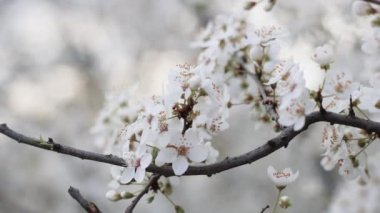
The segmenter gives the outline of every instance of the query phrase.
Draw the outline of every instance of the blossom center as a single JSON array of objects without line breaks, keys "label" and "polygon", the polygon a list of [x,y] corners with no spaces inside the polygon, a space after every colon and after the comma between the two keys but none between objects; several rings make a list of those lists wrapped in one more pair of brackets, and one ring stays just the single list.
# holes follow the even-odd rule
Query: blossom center
[{"label": "blossom center", "polygon": [[273,177],[274,176],[277,178],[287,178],[291,176],[292,175],[288,172],[284,172],[280,171],[282,172],[277,172],[273,173]]},{"label": "blossom center", "polygon": [[189,148],[185,146],[181,146],[177,148],[178,154],[184,156],[186,156],[189,149]]}]

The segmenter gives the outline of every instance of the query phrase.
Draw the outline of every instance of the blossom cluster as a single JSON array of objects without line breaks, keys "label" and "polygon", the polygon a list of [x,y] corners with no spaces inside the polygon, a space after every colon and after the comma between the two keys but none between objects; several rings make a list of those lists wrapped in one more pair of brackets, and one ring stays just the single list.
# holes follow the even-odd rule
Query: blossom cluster
[{"label": "blossom cluster", "polygon": [[361,16],[369,16],[373,17],[372,22],[373,29],[372,33],[364,38],[364,41],[361,47],[362,51],[370,55],[376,55],[380,54],[380,8],[376,5],[372,4],[368,2],[357,0],[353,2],[352,6],[352,10],[356,15]]},{"label": "blossom cluster", "polygon": [[[301,131],[305,126],[307,115],[316,110],[340,113],[349,113],[360,112],[362,117],[369,113],[380,113],[379,75],[377,75],[365,86],[353,80],[349,73],[334,69],[335,55],[333,46],[327,43],[318,47],[309,56],[320,68],[324,75],[324,79],[318,90],[314,91],[307,88],[301,66],[292,60],[281,57],[281,40],[289,33],[277,26],[258,27],[246,21],[246,16],[237,17],[218,16],[215,21],[210,23],[192,46],[201,49],[196,65],[179,65],[170,71],[162,92],[145,99],[134,105],[129,104],[130,95],[111,98],[99,117],[95,130],[106,133],[111,139],[114,152],[125,160],[126,167],[112,167],[111,172],[114,179],[111,186],[116,189],[122,184],[127,184],[134,180],[141,183],[146,176],[146,170],[150,164],[171,166],[176,176],[183,175],[191,164],[197,165],[216,162],[219,153],[213,146],[213,137],[228,128],[229,109],[236,105],[247,104],[263,123],[271,123],[276,131],[288,126],[295,131]],[[367,134],[356,129],[335,125],[326,127],[323,137],[322,147],[324,151],[321,164],[327,171],[339,164],[339,173],[350,180],[360,176],[366,178],[366,166],[361,154],[377,136]],[[354,10],[366,11],[359,5],[354,6]],[[274,172],[270,169],[272,174],[279,178]],[[375,43],[380,40],[376,36]]]},{"label": "blossom cluster", "polygon": [[[226,120],[229,114],[227,108],[228,93],[222,84],[214,81],[212,77],[205,74],[197,67],[193,67],[189,65],[180,65],[175,69],[171,70],[169,74],[168,81],[162,96],[153,96],[142,101],[140,109],[136,121],[127,126],[120,135],[120,139],[122,146],[122,156],[126,161],[127,167],[121,170],[120,179],[122,183],[127,183],[133,179],[139,182],[143,180],[144,174],[147,167],[153,160],[157,166],[161,166],[165,164],[171,164],[175,175],[182,175],[187,169],[190,163],[215,162],[218,153],[211,145],[212,136],[228,128],[228,124]],[[153,157],[153,152],[156,153]]]},{"label": "blossom cluster", "polygon": [[368,135],[364,132],[354,128],[345,128],[341,126],[335,125],[327,125],[324,130],[322,143],[322,147],[324,150],[323,157],[321,161],[321,164],[325,170],[332,170],[337,164],[339,167],[339,174],[349,180],[353,180],[359,176],[365,181],[369,180],[368,179],[368,174],[366,162],[363,158],[365,156],[360,155],[362,150],[371,143],[374,139],[372,135]]}]

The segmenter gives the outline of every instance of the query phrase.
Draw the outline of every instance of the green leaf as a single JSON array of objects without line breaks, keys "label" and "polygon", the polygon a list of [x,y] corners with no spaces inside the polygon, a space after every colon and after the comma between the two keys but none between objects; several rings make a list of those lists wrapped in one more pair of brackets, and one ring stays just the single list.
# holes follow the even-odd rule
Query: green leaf
[{"label": "green leaf", "polygon": [[155,197],[154,195],[150,197],[147,199],[147,201],[149,204],[152,203]]},{"label": "green leaf", "polygon": [[178,205],[176,205],[175,208],[176,213],[185,213],[184,209],[180,206]]}]

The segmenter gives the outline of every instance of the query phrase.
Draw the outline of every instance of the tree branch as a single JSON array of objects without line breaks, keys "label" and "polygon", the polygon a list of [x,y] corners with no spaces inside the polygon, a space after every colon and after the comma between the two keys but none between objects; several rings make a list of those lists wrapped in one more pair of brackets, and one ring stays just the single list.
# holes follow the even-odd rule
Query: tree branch
[{"label": "tree branch", "polygon": [[380,1],[378,0],[361,0],[367,2],[374,4],[380,5]]},{"label": "tree branch", "polygon": [[157,174],[154,174],[151,179],[147,185],[145,187],[142,192],[140,192],[137,196],[132,202],[130,206],[129,205],[125,212],[126,213],[132,213],[133,211],[133,210],[137,204],[144,195],[149,192],[149,189],[153,187],[157,182],[159,179],[161,175]]},{"label": "tree branch", "polygon": [[101,212],[95,204],[86,200],[81,194],[79,190],[71,186],[70,187],[68,191],[68,192],[71,196],[74,199],[89,213],[101,213]]},{"label": "tree branch", "polygon": [[[217,173],[254,162],[274,152],[282,147],[287,146],[289,142],[299,134],[307,129],[312,124],[319,122],[328,122],[332,124],[339,124],[358,128],[366,130],[369,133],[375,133],[380,136],[380,123],[355,117],[329,112],[319,113],[321,112],[314,112],[306,116],[305,126],[300,130],[294,131],[292,126],[285,128],[280,134],[261,146],[251,151],[236,157],[226,159],[216,163],[203,166],[190,166],[186,172],[182,175],[205,175],[210,176]],[[25,136],[12,130],[5,124],[0,124],[0,133],[1,133],[21,143],[37,147],[43,149],[57,152],[59,153],[76,157],[83,159],[101,162],[124,167],[126,166],[125,161],[120,157],[112,155],[106,155],[82,150],[59,144],[50,139],[46,141]],[[151,164],[146,170],[150,172],[166,176],[173,176],[175,175],[171,167],[166,165],[161,167]]]}]

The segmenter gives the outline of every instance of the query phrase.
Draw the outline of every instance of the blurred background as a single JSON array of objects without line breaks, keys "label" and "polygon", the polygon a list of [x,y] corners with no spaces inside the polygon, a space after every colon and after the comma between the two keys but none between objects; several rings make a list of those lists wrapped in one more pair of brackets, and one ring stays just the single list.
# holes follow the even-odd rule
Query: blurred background
[{"label": "blurred background", "polygon": [[[94,144],[96,137],[89,132],[103,103],[105,92],[120,92],[139,81],[140,88],[135,95],[142,96],[151,95],[160,91],[169,69],[178,64],[188,63],[194,64],[199,50],[189,48],[189,44],[207,23],[217,15],[238,13],[247,1],[225,0],[142,0],[138,1],[66,0],[0,0],[0,123],[6,123],[12,128],[30,136],[52,137],[57,142],[88,150],[102,152]],[[314,125],[308,133],[301,134],[287,149],[283,149],[255,163],[237,168],[211,177],[183,177],[174,189],[173,201],[183,206],[186,212],[259,212],[267,204],[272,205],[276,195],[276,189],[267,177],[266,169],[269,164],[279,168],[289,167],[300,171],[300,178],[285,190],[294,205],[287,212],[343,212],[339,206],[351,205],[352,212],[379,212],[380,208],[375,201],[380,199],[379,183],[368,186],[347,185],[335,172],[324,172],[320,165],[321,125]],[[123,212],[130,201],[110,202],[104,197],[111,179],[108,165],[73,158],[15,143],[0,135],[0,212],[83,212],[82,208],[66,193],[70,185],[78,188],[86,198],[95,202],[105,212]],[[334,44],[337,54],[333,69],[343,69],[353,74],[356,80],[366,81],[370,73],[379,69],[379,61],[360,52],[361,39],[371,31],[368,19],[355,17],[351,12],[351,0],[317,0],[313,1],[293,0],[279,0],[272,12],[267,14],[260,6],[251,12],[250,22],[258,25],[275,24],[287,28],[290,33],[284,44],[287,57],[296,60],[305,71],[308,86],[313,89],[320,83],[321,73],[310,57],[314,47],[326,43]],[[248,108],[241,106],[233,109],[230,120],[230,129],[215,139],[222,159],[227,156],[235,156],[257,147],[275,135],[271,130],[252,131],[257,122],[247,116]],[[135,212],[175,212],[172,206],[164,197],[157,196],[154,202],[148,205],[143,197]],[[361,202],[358,190],[365,191],[375,207],[362,207],[368,200]],[[347,202],[343,196],[355,198],[357,203]]]}]

